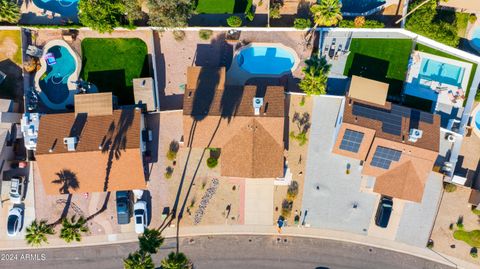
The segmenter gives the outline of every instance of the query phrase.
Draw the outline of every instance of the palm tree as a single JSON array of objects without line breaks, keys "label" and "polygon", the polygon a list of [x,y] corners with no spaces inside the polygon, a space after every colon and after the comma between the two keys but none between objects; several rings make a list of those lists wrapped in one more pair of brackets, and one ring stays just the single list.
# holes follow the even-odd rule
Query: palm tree
[{"label": "palm tree", "polygon": [[62,226],[60,234],[60,238],[64,239],[68,244],[72,241],[77,241],[77,242],[81,241],[81,233],[85,233],[89,231],[89,229],[86,225],[86,219],[82,216],[80,216],[77,221],[75,214],[74,216],[72,216],[70,220],[68,218],[64,218],[62,221]]},{"label": "palm tree", "polygon": [[155,254],[163,243],[164,239],[161,235],[160,231],[157,229],[148,229],[148,227],[140,237],[139,235],[139,240],[140,250],[147,253]]},{"label": "palm tree", "polygon": [[331,66],[324,57],[319,58],[315,55],[309,59],[304,62],[308,65],[301,70],[305,75],[299,84],[299,88],[303,91],[308,95],[319,95],[326,94],[328,76]]},{"label": "palm tree", "polygon": [[314,23],[315,21],[314,30],[318,26],[326,26],[328,27],[336,25],[342,19],[341,8],[342,6],[339,0],[322,0],[319,4],[312,5],[310,9],[313,17]]},{"label": "palm tree", "polygon": [[28,244],[34,246],[39,246],[43,243],[48,243],[47,236],[48,235],[53,235],[54,233],[53,227],[50,225],[48,225],[46,220],[41,220],[38,223],[35,219],[30,225],[30,226],[26,228],[26,232],[25,238]]},{"label": "palm tree", "polygon": [[172,252],[166,257],[168,258],[163,259],[161,262],[162,269],[188,269],[192,268],[192,264],[185,255],[181,252],[175,253],[176,252]]},{"label": "palm tree", "polygon": [[154,269],[156,265],[154,265],[150,254],[142,251],[136,251],[134,252],[129,254],[127,258],[123,260],[124,264],[124,269]]},{"label": "palm tree", "polygon": [[20,8],[15,1],[7,0],[0,0],[0,23],[1,21],[9,23],[14,24],[18,22],[20,18]]}]

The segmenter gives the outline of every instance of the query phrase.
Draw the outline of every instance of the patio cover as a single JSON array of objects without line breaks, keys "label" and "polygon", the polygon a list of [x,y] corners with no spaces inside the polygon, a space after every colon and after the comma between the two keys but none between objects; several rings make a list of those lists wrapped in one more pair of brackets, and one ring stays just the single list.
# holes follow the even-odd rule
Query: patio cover
[{"label": "patio cover", "polygon": [[369,102],[370,103],[376,104],[384,106],[386,101],[388,90],[389,84],[357,76],[352,76],[351,82],[349,90],[349,97]]}]

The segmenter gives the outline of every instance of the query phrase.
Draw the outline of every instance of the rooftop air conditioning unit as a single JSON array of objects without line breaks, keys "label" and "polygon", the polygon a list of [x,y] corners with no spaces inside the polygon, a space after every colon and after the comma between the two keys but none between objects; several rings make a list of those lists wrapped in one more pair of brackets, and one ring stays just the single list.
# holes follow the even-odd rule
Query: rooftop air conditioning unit
[{"label": "rooftop air conditioning unit", "polygon": [[77,137],[65,137],[63,141],[66,146],[67,144],[67,150],[70,151],[75,151],[75,147],[77,143]]},{"label": "rooftop air conditioning unit", "polygon": [[447,136],[447,140],[452,143],[454,143],[456,140],[456,138],[454,134],[448,134]]},{"label": "rooftop air conditioning unit", "polygon": [[412,128],[409,133],[409,137],[408,141],[413,143],[417,142],[418,139],[422,138],[423,132],[423,131],[418,129]]},{"label": "rooftop air conditioning unit", "polygon": [[253,99],[254,114],[256,115],[260,115],[260,109],[263,105],[263,98],[261,98],[256,97],[254,98]]}]

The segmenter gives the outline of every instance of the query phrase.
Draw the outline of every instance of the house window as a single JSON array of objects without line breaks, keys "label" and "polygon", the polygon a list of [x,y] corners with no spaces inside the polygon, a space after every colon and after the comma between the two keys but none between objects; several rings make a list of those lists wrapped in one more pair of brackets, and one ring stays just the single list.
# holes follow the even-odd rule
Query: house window
[{"label": "house window", "polygon": [[395,150],[389,148],[378,146],[375,152],[370,165],[384,169],[389,169],[390,165],[392,161],[399,161],[399,160],[401,156],[401,151]]},{"label": "house window", "polygon": [[342,140],[340,145],[340,149],[356,153],[360,150],[359,149],[360,145],[363,139],[364,133],[359,132],[348,129],[346,129]]}]

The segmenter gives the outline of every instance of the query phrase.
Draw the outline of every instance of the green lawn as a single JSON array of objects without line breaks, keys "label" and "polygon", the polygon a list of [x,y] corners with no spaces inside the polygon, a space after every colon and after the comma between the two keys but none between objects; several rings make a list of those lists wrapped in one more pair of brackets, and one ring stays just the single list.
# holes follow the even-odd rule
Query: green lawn
[{"label": "green lawn", "polygon": [[240,13],[244,13],[246,9],[250,2],[251,7],[252,0],[197,0],[196,10],[198,13],[213,14],[225,14]]},{"label": "green lawn", "polygon": [[469,63],[473,64],[472,65],[471,73],[465,95],[466,97],[464,102],[464,106],[468,98],[469,91],[476,72],[477,66],[477,64],[469,61],[467,61],[462,58],[457,57],[445,52],[420,44],[416,44],[416,50],[432,54],[443,57],[461,61]]},{"label": "green lawn", "polygon": [[390,84],[388,96],[399,98],[403,85],[405,79],[412,47],[412,40],[408,39],[352,39],[350,47],[350,53],[348,57],[344,71],[344,75],[349,76],[356,75],[383,82]]},{"label": "green lawn", "polygon": [[460,240],[465,242],[472,247],[480,247],[480,230],[474,230],[469,232],[462,230],[456,230],[453,235],[455,239]]},{"label": "green lawn", "polygon": [[147,46],[141,39],[135,38],[85,38],[82,42],[82,78],[87,81],[91,82],[97,86],[100,92],[111,92],[118,97],[120,105],[133,104],[134,102],[132,78],[149,77],[149,68]]}]

